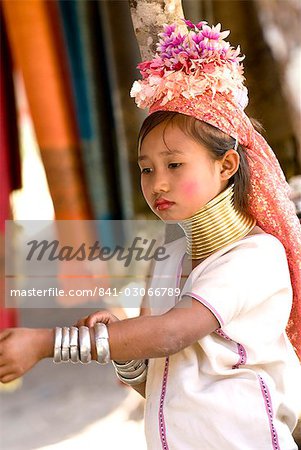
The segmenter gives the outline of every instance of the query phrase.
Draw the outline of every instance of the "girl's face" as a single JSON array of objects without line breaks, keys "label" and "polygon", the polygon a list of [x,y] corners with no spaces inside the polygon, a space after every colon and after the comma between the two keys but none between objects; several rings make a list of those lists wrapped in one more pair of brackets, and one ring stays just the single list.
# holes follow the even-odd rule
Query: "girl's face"
[{"label": "girl's face", "polygon": [[177,125],[162,123],[154,128],[143,140],[138,161],[141,172],[141,183],[143,195],[153,212],[164,221],[171,220],[180,221],[193,215],[207,203],[225,189],[228,182],[222,174],[222,163],[213,159],[208,150],[183,132]]}]

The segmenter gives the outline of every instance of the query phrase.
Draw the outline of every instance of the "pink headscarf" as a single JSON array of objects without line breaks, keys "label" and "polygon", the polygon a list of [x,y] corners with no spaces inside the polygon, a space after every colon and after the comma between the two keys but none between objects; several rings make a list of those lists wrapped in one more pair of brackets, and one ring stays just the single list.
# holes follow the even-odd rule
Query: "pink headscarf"
[{"label": "pink headscarf", "polygon": [[139,65],[144,80],[134,83],[131,95],[135,96],[138,107],[150,107],[150,113],[158,111],[172,111],[195,117],[214,126],[236,139],[246,148],[249,165],[252,190],[250,196],[250,213],[264,231],[278,238],[285,248],[289,267],[293,291],[293,304],[287,328],[289,338],[301,361],[301,227],[292,202],[289,198],[290,189],[275,155],[261,134],[256,131],[244,111],[247,101],[247,91],[243,83],[241,57],[238,56],[239,48],[235,50],[223,40],[230,32],[220,32],[220,25],[210,28],[204,22],[194,25],[185,20],[189,29],[186,36],[176,32],[176,25],[167,26],[158,45],[158,52],[153,60]]}]

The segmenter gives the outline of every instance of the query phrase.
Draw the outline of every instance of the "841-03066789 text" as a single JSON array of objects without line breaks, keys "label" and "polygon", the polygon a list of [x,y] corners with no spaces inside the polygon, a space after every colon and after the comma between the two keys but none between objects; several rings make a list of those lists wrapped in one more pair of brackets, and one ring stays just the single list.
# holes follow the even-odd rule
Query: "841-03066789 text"
[{"label": "841-03066789 text", "polygon": [[99,288],[99,295],[102,296],[106,295],[110,296],[114,296],[123,295],[130,297],[131,296],[143,296],[147,295],[151,297],[154,296],[158,297],[166,295],[169,296],[180,295],[180,288],[149,288],[147,289],[143,287],[126,287],[125,289],[119,290],[115,288],[109,288],[105,289],[103,288]]}]

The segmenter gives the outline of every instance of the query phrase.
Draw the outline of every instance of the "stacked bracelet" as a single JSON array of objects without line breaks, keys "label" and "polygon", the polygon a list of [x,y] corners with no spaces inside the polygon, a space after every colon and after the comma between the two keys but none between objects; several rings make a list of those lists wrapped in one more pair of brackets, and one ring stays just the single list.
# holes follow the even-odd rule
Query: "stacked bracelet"
[{"label": "stacked bracelet", "polygon": [[62,336],[61,353],[61,357],[62,361],[67,362],[69,361],[70,357],[70,331],[69,327],[63,327],[62,332]]},{"label": "stacked bracelet", "polygon": [[89,328],[85,326],[81,326],[79,329],[79,347],[80,361],[85,364],[91,362],[91,345]]},{"label": "stacked bracelet", "polygon": [[[66,362],[70,361],[74,363],[80,362],[87,365],[91,360],[91,344],[89,327],[84,326],[78,327],[56,327],[55,331],[54,352],[54,356],[53,360],[55,363]],[[117,361],[112,361],[117,377],[124,383],[133,386],[143,383],[146,379],[147,375],[147,360],[132,360],[123,362]],[[110,360],[109,338],[106,325],[102,323],[96,323],[94,327],[95,340],[95,344],[97,356],[96,362],[100,364],[107,364]]]},{"label": "stacked bracelet", "polygon": [[[71,360],[72,363],[76,363],[80,362],[87,365],[91,360],[91,344],[89,327],[84,326],[78,327],[56,327],[55,330],[54,353],[53,361],[56,363],[67,362]],[[107,364],[110,360],[110,356],[107,327],[103,324],[97,323],[94,328],[95,332],[95,344],[97,352],[97,362],[101,364]]]},{"label": "stacked bracelet", "polygon": [[97,356],[97,360],[95,361],[101,364],[107,364],[110,360],[109,339],[107,328],[105,324],[101,323],[96,323],[94,327],[95,337],[95,341]]},{"label": "stacked bracelet", "polygon": [[116,374],[119,379],[124,383],[132,386],[137,385],[142,383],[146,380],[147,374],[147,360],[131,360],[124,362],[112,361],[113,365],[114,365]]},{"label": "stacked bracelet", "polygon": [[56,363],[60,363],[62,359],[61,356],[62,335],[62,328],[56,326],[55,331],[54,352],[54,354],[53,361]]},{"label": "stacked bracelet", "polygon": [[71,327],[70,330],[70,354],[71,362],[73,363],[77,363],[81,360],[79,358],[79,354],[78,339],[79,331],[77,327]]}]

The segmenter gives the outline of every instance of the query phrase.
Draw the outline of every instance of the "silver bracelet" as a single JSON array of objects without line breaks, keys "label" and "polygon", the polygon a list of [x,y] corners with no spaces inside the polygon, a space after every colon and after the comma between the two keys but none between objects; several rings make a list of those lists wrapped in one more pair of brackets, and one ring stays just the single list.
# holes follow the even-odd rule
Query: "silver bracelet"
[{"label": "silver bracelet", "polygon": [[61,354],[61,358],[63,362],[68,362],[70,358],[70,331],[69,327],[63,327],[62,332],[62,339]]},{"label": "silver bracelet", "polygon": [[117,367],[119,367],[125,369],[132,368],[132,366],[136,361],[137,360],[133,360],[123,361],[125,362],[120,361],[112,360],[113,365]]},{"label": "silver bracelet", "polygon": [[70,328],[70,352],[71,362],[74,363],[78,363],[79,361],[79,357],[78,338],[78,333],[79,335],[78,328],[73,326],[71,327]]},{"label": "silver bracelet", "polygon": [[91,362],[91,345],[89,328],[85,326],[81,326],[79,329],[79,347],[80,361],[84,364]]},{"label": "silver bracelet", "polygon": [[122,377],[126,379],[133,379],[139,376],[146,368],[146,367],[145,363],[143,363],[135,370],[131,372],[127,371],[117,370],[118,374]]},{"label": "silver bracelet", "polygon": [[113,364],[116,369],[119,370],[119,369],[123,371],[132,371],[139,367],[144,361],[145,360],[131,360],[129,361],[122,362],[118,361],[112,361]]},{"label": "silver bracelet", "polygon": [[56,327],[55,330],[54,350],[54,352],[53,363],[60,363],[61,361],[61,355],[62,337],[62,328],[60,327]]},{"label": "silver bracelet", "polygon": [[145,361],[146,360],[139,360],[133,362],[131,367],[129,367],[126,369],[119,365],[117,365],[113,362],[115,369],[120,375],[125,377],[126,378],[133,378],[139,375],[140,375],[146,366]]},{"label": "silver bracelet", "polygon": [[117,377],[124,383],[132,386],[140,384],[144,382],[147,378],[148,362],[147,360],[132,360],[130,361],[126,361],[123,363],[119,361],[112,361]]},{"label": "silver bracelet", "polygon": [[119,379],[119,380],[128,385],[133,386],[138,385],[146,381],[147,375],[147,366],[145,366],[145,368],[142,373],[138,376],[134,378],[126,378],[122,377],[116,370],[116,374]]},{"label": "silver bracelet", "polygon": [[124,363],[113,361],[112,362],[115,368],[118,372],[122,371],[123,372],[132,372],[139,368],[139,367],[147,361],[144,360],[130,360],[132,361],[127,361]]},{"label": "silver bracelet", "polygon": [[106,325],[102,323],[97,323],[94,325],[95,339],[95,344],[96,348],[97,356],[96,362],[100,364],[107,364],[110,360],[109,337]]}]

